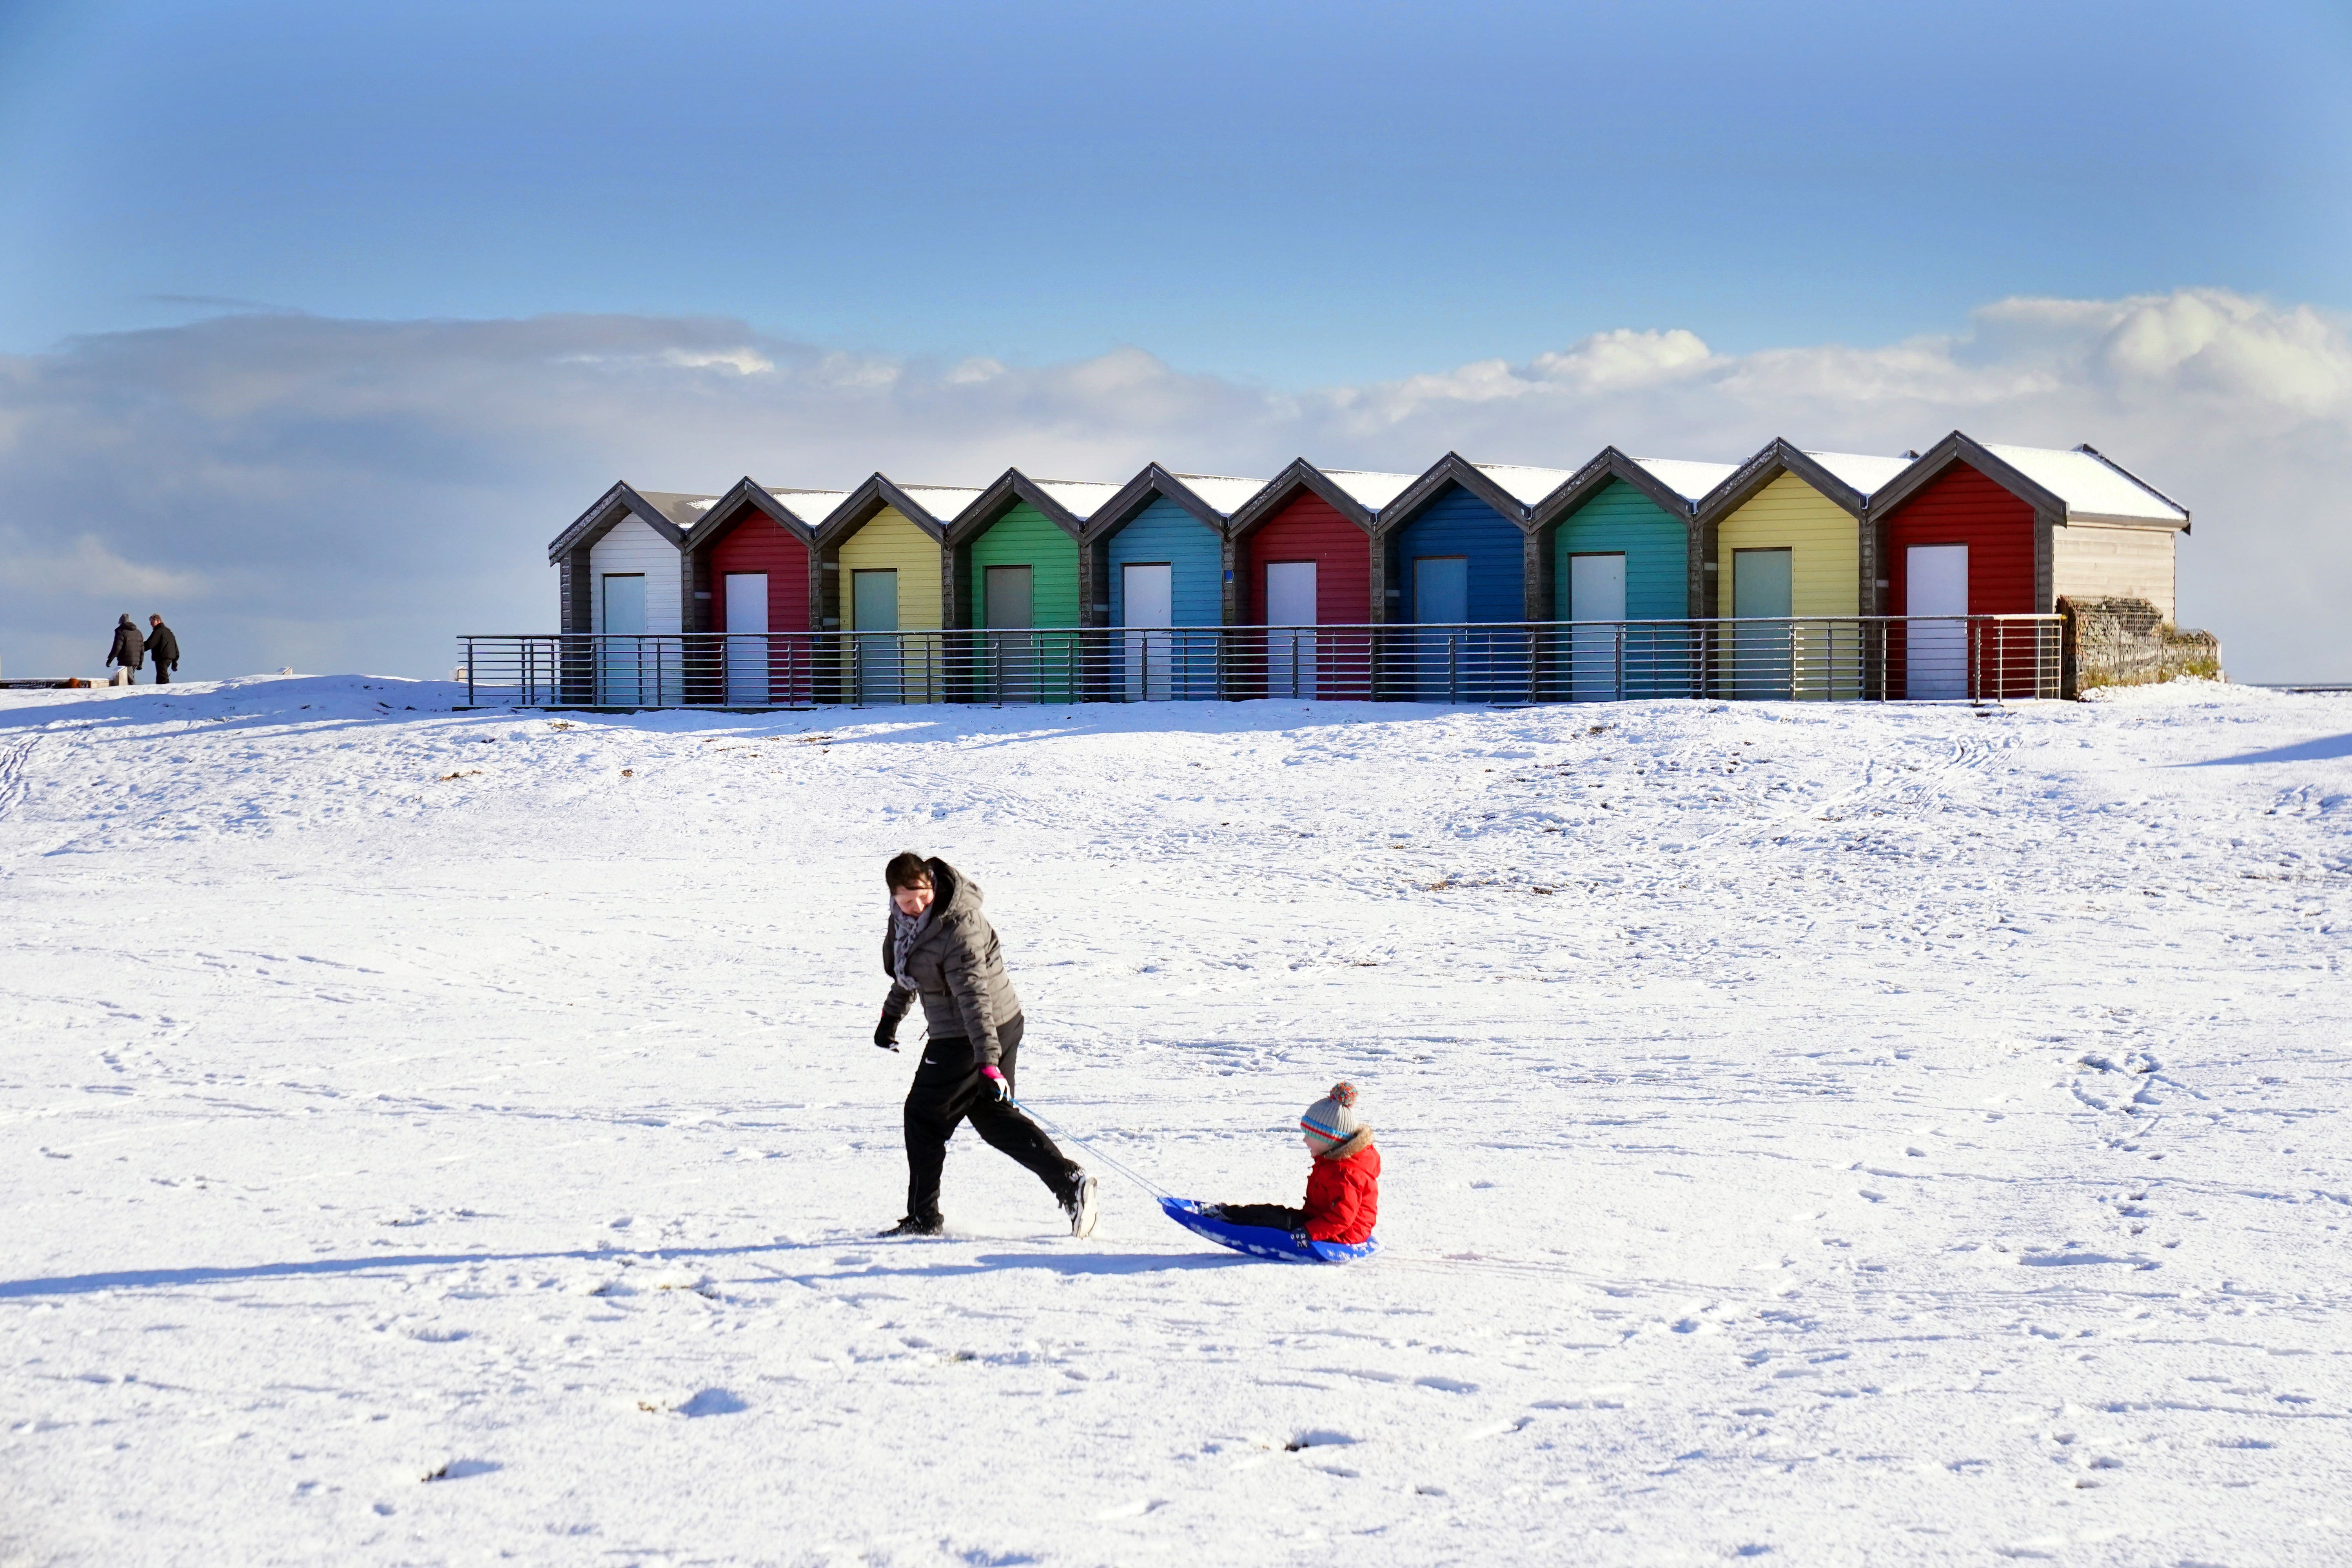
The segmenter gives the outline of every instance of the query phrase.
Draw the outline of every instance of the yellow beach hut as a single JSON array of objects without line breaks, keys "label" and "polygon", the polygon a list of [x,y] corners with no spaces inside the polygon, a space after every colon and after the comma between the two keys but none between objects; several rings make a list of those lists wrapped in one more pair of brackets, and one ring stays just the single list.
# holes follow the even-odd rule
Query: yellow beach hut
[{"label": "yellow beach hut", "polygon": [[841,639],[835,679],[846,700],[868,703],[939,701],[947,696],[942,641],[946,592],[945,521],[962,511],[981,492],[975,488],[898,484],[877,473],[859,486],[831,514],[815,536],[821,628],[865,635]]},{"label": "yellow beach hut", "polygon": [[1711,616],[1759,623],[1731,630],[1719,667],[1723,694],[1741,698],[1853,698],[1861,693],[1864,631],[1857,618],[1875,601],[1876,562],[1865,520],[1870,494],[1898,476],[1914,458],[1806,451],[1777,438],[1717,485],[1700,504],[1698,516]]}]

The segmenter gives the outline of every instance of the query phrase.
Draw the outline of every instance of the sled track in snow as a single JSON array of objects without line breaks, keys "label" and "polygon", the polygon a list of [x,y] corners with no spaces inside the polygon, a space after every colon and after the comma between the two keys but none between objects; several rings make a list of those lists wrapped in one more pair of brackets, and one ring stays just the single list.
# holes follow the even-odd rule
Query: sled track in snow
[{"label": "sled track in snow", "polygon": [[28,788],[26,778],[26,764],[37,743],[37,739],[29,737],[0,751],[0,819],[4,819],[19,808],[27,795]]}]

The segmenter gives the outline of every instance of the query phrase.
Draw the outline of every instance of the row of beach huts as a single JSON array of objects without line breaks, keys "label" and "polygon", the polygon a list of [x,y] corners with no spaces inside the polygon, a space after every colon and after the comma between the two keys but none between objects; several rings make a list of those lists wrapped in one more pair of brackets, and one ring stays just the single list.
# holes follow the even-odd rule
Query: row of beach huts
[{"label": "row of beach huts", "polygon": [[2168,623],[2175,605],[2175,542],[2190,526],[2189,510],[2102,453],[1984,444],[1956,431],[1925,452],[1883,457],[1803,450],[1777,439],[1738,464],[1632,458],[1612,447],[1575,469],[1471,462],[1451,453],[1420,475],[1321,468],[1301,459],[1270,480],[1172,472],[1152,464],[1122,484],[1031,479],[1016,468],[979,488],[898,482],[878,473],[845,492],[741,481],[722,495],[679,494],[615,484],[551,542],[563,634],[645,635],[1024,631],[1042,628],[1461,626],[1486,624],[1709,622],[1721,618],[2049,616],[2062,598],[2143,601]]}]

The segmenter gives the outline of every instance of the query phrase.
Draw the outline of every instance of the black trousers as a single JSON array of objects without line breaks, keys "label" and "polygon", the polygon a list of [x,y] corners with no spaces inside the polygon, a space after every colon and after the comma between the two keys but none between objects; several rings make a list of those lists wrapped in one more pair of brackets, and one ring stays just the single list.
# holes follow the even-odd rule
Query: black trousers
[{"label": "black trousers", "polygon": [[[1081,1173],[1041,1129],[1013,1107],[999,1102],[979,1071],[969,1039],[948,1037],[929,1039],[904,1105],[904,1131],[908,1168],[908,1216],[928,1220],[939,1218],[940,1184],[947,1146],[960,1123],[968,1119],[985,1142],[1034,1173],[1061,1201],[1075,1191]],[[1024,1021],[1018,1016],[999,1027],[1000,1068],[1009,1088],[1015,1084],[1015,1062]]]},{"label": "black trousers", "polygon": [[170,682],[170,674],[167,668],[159,663],[155,668],[154,684],[164,684]]},{"label": "black trousers", "polygon": [[1305,1218],[1303,1210],[1276,1205],[1222,1205],[1222,1217],[1234,1224],[1293,1231],[1300,1230]]}]

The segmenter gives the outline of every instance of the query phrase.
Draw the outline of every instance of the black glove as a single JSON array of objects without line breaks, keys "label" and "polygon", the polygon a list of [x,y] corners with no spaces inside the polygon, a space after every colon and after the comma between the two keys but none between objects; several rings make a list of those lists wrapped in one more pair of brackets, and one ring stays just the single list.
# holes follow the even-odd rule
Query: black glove
[{"label": "black glove", "polygon": [[877,1047],[898,1051],[896,1039],[899,1020],[886,1008],[881,1015],[874,1035],[874,1044]]}]

